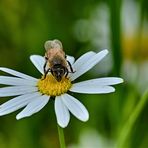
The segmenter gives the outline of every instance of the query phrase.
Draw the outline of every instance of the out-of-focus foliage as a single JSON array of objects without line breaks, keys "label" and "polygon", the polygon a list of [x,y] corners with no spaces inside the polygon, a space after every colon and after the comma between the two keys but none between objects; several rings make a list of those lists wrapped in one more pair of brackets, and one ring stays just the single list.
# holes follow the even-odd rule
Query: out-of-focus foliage
[{"label": "out-of-focus foliage", "polygon": [[[76,98],[80,99],[87,108],[90,114],[89,122],[83,123],[73,117],[65,131],[66,144],[70,147],[79,148],[99,148],[115,148],[122,136],[122,129],[131,116],[135,108],[139,102],[144,92],[148,87],[148,23],[147,19],[148,13],[148,6],[146,0],[113,0],[103,1],[77,0],[73,1],[63,0],[41,0],[0,0],[0,65],[21,71],[39,78],[41,77],[29,60],[30,54],[39,54],[44,55],[45,51],[43,45],[46,40],[57,38],[62,41],[66,53],[77,58],[82,54],[90,50],[98,51],[104,48],[109,48],[110,54],[92,70],[84,75],[78,80],[82,80],[104,76],[119,76],[124,78],[124,84],[116,86],[116,92],[112,94],[102,95],[85,95],[73,94]],[[59,148],[59,143],[56,122],[53,104],[54,102],[50,101],[47,106],[38,113],[28,118],[18,121],[14,118],[19,111],[0,118],[0,148]],[[148,116],[148,104],[145,104],[142,109],[125,141],[126,148],[144,148],[148,147]],[[1,104],[11,98],[1,98]]]}]

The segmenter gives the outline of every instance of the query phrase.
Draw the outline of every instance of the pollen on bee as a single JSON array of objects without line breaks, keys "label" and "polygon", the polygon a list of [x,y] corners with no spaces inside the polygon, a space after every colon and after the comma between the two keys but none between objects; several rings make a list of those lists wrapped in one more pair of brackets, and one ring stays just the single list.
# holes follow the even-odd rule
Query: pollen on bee
[{"label": "pollen on bee", "polygon": [[61,81],[59,82],[50,74],[49,76],[48,74],[44,80],[43,78],[39,79],[39,80],[37,84],[37,85],[39,92],[42,92],[40,93],[45,94],[51,96],[58,96],[64,93],[65,93],[71,88],[72,84],[70,80],[68,79],[70,78],[63,77]]}]

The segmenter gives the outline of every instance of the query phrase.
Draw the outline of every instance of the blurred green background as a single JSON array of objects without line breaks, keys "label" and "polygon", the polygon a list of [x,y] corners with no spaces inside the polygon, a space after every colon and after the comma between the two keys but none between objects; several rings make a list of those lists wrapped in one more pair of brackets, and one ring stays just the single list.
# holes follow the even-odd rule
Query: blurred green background
[{"label": "blurred green background", "polygon": [[[89,122],[83,123],[72,116],[69,126],[64,129],[67,148],[117,148],[121,147],[126,148],[148,148],[148,104],[146,100],[141,107],[136,113],[135,109],[141,100],[144,93],[148,88],[148,1],[144,0],[110,0],[106,1],[100,0],[74,0],[76,1],[68,0],[41,0],[0,0],[0,66],[4,67],[8,67],[33,76],[40,78],[41,76],[33,66],[29,59],[30,54],[39,54],[44,55],[45,50],[43,46],[45,41],[51,39],[58,39],[62,41],[66,53],[77,58],[84,53],[91,50],[98,52],[102,49],[106,48],[110,51],[106,58],[101,61],[98,65],[78,79],[77,81],[99,77],[112,76],[117,76],[121,77],[125,80],[124,84],[116,86],[116,92],[111,94],[103,95],[92,95],[72,94],[77,98],[86,106],[90,114]],[[5,116],[0,117],[0,148],[58,148],[59,144],[56,121],[54,112],[53,101],[50,101],[40,112],[28,118],[17,121],[15,117],[20,110]],[[0,103],[2,103],[11,98],[1,98]],[[131,117],[133,122],[131,123]]]}]

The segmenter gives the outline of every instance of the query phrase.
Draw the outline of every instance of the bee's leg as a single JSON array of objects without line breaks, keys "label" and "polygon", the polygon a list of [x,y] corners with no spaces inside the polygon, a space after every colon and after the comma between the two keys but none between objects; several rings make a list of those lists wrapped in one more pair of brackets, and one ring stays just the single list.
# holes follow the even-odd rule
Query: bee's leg
[{"label": "bee's leg", "polygon": [[73,73],[75,72],[72,67],[71,63],[67,60],[67,62],[70,68],[72,74]]},{"label": "bee's leg", "polygon": [[46,56],[45,59],[46,60],[44,66],[43,65],[44,73],[45,75],[46,72],[46,68],[48,60],[48,58]]},{"label": "bee's leg", "polygon": [[67,77],[69,72],[67,68],[65,68],[65,77]]},{"label": "bee's leg", "polygon": [[46,70],[45,68],[43,80],[45,79],[49,71],[51,71],[51,69],[49,68]]}]

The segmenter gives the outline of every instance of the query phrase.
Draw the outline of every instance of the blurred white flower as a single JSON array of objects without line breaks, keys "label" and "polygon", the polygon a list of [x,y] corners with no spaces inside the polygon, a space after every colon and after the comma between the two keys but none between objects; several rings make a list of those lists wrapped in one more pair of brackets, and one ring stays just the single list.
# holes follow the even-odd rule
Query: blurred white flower
[{"label": "blurred white flower", "polygon": [[68,148],[115,148],[115,142],[113,140],[105,138],[104,136],[99,133],[98,133],[96,129],[89,129],[87,128],[81,132],[80,135],[78,142],[79,143],[74,143],[69,145]]},{"label": "blurred white flower", "polygon": [[[0,116],[8,114],[17,110],[21,108],[26,107],[15,117],[18,119],[31,116],[33,114],[41,110],[48,102],[51,96],[55,98],[55,102],[54,106],[58,124],[63,128],[67,126],[70,120],[70,112],[78,119],[85,122],[89,119],[89,115],[87,110],[82,103],[72,96],[68,94],[68,91],[72,92],[90,94],[102,94],[114,92],[115,90],[111,85],[122,83],[124,79],[113,77],[99,78],[85,81],[76,83],[72,82],[89,70],[94,66],[106,56],[109,50],[102,50],[101,52],[97,53],[91,51],[84,54],[79,59],[74,62],[74,57],[68,57],[68,60],[71,62],[73,69],[77,72],[69,74],[67,78],[64,77],[60,82],[56,81],[54,77],[49,73],[45,79],[37,79],[22,73],[15,71],[11,69],[0,67],[0,70],[16,77],[4,76],[0,76],[0,84],[9,85],[8,87],[0,88],[0,97],[13,96],[18,96],[1,105],[0,106]],[[43,66],[45,62],[44,57],[37,55],[32,55],[30,58],[32,62],[39,71],[44,74]]]},{"label": "blurred white flower", "polygon": [[126,81],[134,86],[140,94],[142,94],[146,91],[148,82],[148,75],[147,77],[148,69],[148,65],[147,67],[148,61],[148,46],[147,42],[148,38],[148,26],[146,22],[146,17],[141,18],[144,20],[141,20],[140,6],[138,2],[139,1],[134,1],[124,0],[122,6],[121,18],[122,32],[122,46],[124,58],[122,66],[122,74],[125,80]]},{"label": "blurred white flower", "polygon": [[104,48],[109,48],[110,47],[110,43],[109,36],[110,38],[109,23],[109,10],[108,6],[105,3],[101,2],[103,3],[96,4],[95,8],[89,13],[87,18],[82,18],[76,21],[76,22],[73,29],[74,35],[80,42],[90,42],[91,46],[92,47],[99,48],[106,47]]}]

